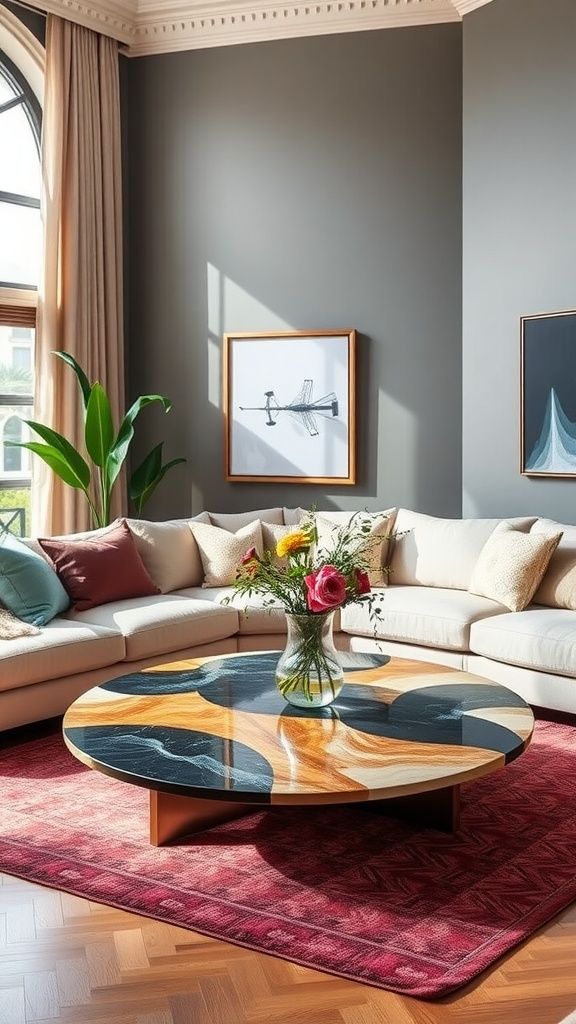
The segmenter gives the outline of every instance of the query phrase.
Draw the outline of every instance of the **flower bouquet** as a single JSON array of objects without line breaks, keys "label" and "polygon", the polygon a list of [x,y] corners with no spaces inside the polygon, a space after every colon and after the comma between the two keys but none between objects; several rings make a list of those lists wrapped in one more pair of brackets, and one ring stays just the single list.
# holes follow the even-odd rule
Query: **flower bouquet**
[{"label": "flower bouquet", "polygon": [[[343,673],[332,639],[333,618],[336,610],[350,603],[367,602],[370,606],[370,616],[376,626],[381,614],[381,592],[373,592],[370,580],[370,569],[374,566],[375,548],[391,535],[373,534],[375,516],[366,512],[354,513],[349,522],[330,531],[328,542],[319,547],[315,510],[311,510],[301,524],[280,539],[274,550],[264,552],[262,557],[253,546],[242,558],[234,584],[235,591],[242,595],[265,595],[264,605],[281,605],[286,613],[288,633],[286,647],[279,660],[276,672],[276,682],[281,693],[288,702],[301,706],[325,706],[335,699],[344,684]],[[378,573],[389,572],[389,568],[378,565]]]}]

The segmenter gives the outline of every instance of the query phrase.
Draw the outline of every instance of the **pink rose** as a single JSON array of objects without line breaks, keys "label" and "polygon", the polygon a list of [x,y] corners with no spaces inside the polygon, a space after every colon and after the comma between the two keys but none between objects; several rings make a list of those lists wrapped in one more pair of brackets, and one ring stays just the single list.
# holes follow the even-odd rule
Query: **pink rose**
[{"label": "pink rose", "polygon": [[359,569],[355,569],[356,594],[365,594],[371,592],[371,586],[368,573]]},{"label": "pink rose", "polygon": [[346,594],[346,577],[333,566],[327,564],[306,577],[304,581],[307,589],[307,604],[312,612],[325,612],[337,607],[344,601]]},{"label": "pink rose", "polygon": [[257,560],[258,558],[257,552],[255,547],[251,547],[243,556],[241,559],[241,564],[244,565],[254,560]]}]

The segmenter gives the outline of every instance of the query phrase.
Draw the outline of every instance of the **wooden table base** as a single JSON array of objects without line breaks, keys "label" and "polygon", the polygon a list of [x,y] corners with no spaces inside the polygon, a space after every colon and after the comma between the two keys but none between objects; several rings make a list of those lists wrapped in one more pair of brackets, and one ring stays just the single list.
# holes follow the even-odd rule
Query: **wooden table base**
[{"label": "wooden table base", "polygon": [[[207,830],[218,824],[264,809],[267,805],[231,802],[181,796],[169,793],[150,791],[150,843],[155,846],[163,846],[183,837]],[[460,822],[460,786],[455,786],[412,795],[351,805],[362,810],[387,816],[403,818],[415,823],[452,833],[458,830]]]},{"label": "wooden table base", "polygon": [[204,831],[218,824],[264,809],[261,805],[181,796],[174,794],[150,790],[150,843],[155,846],[162,846],[189,835]]},{"label": "wooden table base", "polygon": [[378,800],[359,805],[365,810],[389,816],[402,818],[414,823],[451,833],[457,832],[460,826],[460,786],[453,786],[394,798]]}]

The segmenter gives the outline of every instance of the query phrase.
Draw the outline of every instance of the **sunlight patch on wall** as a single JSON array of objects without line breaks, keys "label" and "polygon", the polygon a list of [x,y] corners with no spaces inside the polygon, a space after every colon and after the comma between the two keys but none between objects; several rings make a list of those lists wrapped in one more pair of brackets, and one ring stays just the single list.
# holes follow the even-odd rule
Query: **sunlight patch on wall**
[{"label": "sunlight patch on wall", "polygon": [[281,317],[241,286],[229,278],[213,265],[207,263],[207,301],[209,334],[213,338],[220,339],[225,332],[291,331],[299,328]]}]

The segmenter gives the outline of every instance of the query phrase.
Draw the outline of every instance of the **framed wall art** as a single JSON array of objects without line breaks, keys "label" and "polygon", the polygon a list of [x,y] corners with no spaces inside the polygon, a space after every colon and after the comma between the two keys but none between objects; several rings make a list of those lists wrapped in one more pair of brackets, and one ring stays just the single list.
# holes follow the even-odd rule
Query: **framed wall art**
[{"label": "framed wall art", "polygon": [[529,476],[576,478],[576,310],[565,311],[520,317],[521,348],[521,474]]},{"label": "framed wall art", "polygon": [[224,341],[225,478],[230,481],[355,484],[355,369],[356,331],[348,330],[225,334]]}]

